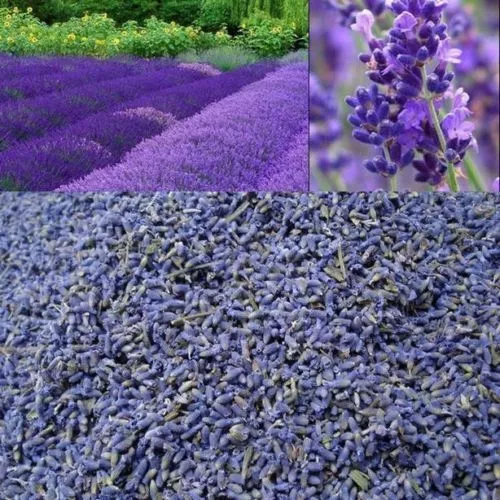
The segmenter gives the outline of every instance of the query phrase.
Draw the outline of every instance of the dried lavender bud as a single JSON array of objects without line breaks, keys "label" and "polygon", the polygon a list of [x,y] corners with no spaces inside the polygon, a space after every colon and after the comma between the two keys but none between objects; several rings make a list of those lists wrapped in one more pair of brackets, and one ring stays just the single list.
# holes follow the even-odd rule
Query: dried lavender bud
[{"label": "dried lavender bud", "polygon": [[[2,193],[0,202],[0,278],[0,490],[6,498],[122,498],[296,498],[444,498],[452,492],[458,498],[494,498],[498,482],[499,407],[498,402],[499,319],[498,308],[500,197],[493,195],[395,194],[373,193],[308,195],[196,193],[45,195]],[[367,100],[361,90],[355,99]]]}]

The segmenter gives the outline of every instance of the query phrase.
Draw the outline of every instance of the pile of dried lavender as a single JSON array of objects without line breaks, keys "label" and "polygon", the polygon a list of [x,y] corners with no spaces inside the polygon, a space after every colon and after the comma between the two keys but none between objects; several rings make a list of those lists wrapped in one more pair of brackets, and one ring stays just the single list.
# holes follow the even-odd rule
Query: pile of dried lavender
[{"label": "pile of dried lavender", "polygon": [[0,201],[0,491],[3,498],[31,498],[306,499],[491,498],[500,493],[499,447],[500,381],[499,370],[500,196],[472,194],[392,194],[379,193],[346,195],[190,194],[122,195],[118,194],[66,195],[1,194]]}]

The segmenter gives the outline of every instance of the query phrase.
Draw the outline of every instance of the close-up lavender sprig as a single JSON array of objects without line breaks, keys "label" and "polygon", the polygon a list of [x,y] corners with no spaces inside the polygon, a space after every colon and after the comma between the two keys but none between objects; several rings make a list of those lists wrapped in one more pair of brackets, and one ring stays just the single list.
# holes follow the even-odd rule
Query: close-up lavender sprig
[{"label": "close-up lavender sprig", "polygon": [[476,190],[483,190],[482,181],[475,167],[470,161],[464,162],[467,151],[476,145],[472,132],[475,126],[469,119],[471,112],[467,106],[469,96],[462,88],[453,89],[454,72],[447,69],[449,65],[460,63],[461,51],[452,46],[446,25],[441,21],[446,3],[437,3],[433,0],[395,0],[387,7],[394,17],[390,28],[383,37],[376,37],[373,33],[375,18],[372,12],[366,9],[357,13],[350,29],[360,32],[368,46],[369,51],[360,54],[359,58],[367,67],[366,76],[373,82],[369,88],[359,87],[354,96],[346,97],[346,103],[355,111],[347,118],[354,128],[353,137],[363,143],[376,147],[375,156],[365,162],[366,169],[391,178],[391,188],[396,191],[398,171],[411,164],[417,170],[415,181],[428,183],[432,187],[443,187],[445,180],[450,190],[459,191],[458,179],[465,178],[462,167],[466,170],[470,186]]}]

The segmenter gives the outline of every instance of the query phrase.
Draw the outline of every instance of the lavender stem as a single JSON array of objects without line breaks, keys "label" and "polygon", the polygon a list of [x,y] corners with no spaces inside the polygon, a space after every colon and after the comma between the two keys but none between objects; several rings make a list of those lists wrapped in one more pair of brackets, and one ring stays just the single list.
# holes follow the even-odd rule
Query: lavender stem
[{"label": "lavender stem", "polygon": [[331,172],[329,177],[336,191],[340,192],[344,192],[347,191],[347,187],[342,178],[339,172],[335,171],[336,172]]},{"label": "lavender stem", "polygon": [[[397,192],[398,188],[398,183],[397,174],[393,174],[395,175],[389,177],[391,191],[396,192]],[[384,145],[383,148],[384,154],[388,162],[390,162],[391,161],[390,154],[386,145]]]},{"label": "lavender stem", "polygon": [[475,165],[470,156],[470,154],[466,154],[463,161],[465,170],[469,181],[474,190],[484,192],[485,188],[483,182],[479,173]]},{"label": "lavender stem", "polygon": [[[430,112],[434,127],[436,131],[443,154],[446,152],[446,140],[442,130],[440,122],[432,97],[426,96],[426,100],[428,104]],[[446,162],[447,166],[447,182],[449,187],[452,192],[459,192],[459,186],[456,177],[455,168],[453,164],[449,162]],[[421,69],[423,82],[425,83],[427,80],[427,73],[424,65]]]}]

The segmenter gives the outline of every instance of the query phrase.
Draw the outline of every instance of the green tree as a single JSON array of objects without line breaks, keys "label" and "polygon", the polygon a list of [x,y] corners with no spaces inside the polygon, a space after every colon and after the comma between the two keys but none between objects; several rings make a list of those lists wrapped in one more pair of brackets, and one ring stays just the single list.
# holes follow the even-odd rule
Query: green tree
[{"label": "green tree", "polygon": [[33,8],[33,13],[42,20],[49,23],[65,21],[74,16],[82,16],[84,12],[95,13],[106,13],[120,24],[129,20],[134,20],[141,21],[153,15],[158,15],[160,4],[160,0],[54,0],[7,0],[8,6],[17,7],[23,10],[29,7]]},{"label": "green tree", "polygon": [[224,25],[229,26],[232,20],[231,11],[232,7],[231,4],[231,0],[202,0],[199,22],[200,26],[204,29],[209,31],[213,31],[217,30]]},{"label": "green tree", "polygon": [[141,21],[153,15],[158,14],[159,6],[158,0],[84,0],[77,3],[81,13],[87,11],[93,13],[106,13],[116,21],[122,23],[131,20]]},{"label": "green tree", "polygon": [[183,25],[192,25],[199,18],[202,1],[200,0],[163,0],[161,7],[160,17],[167,21],[174,21]]}]

